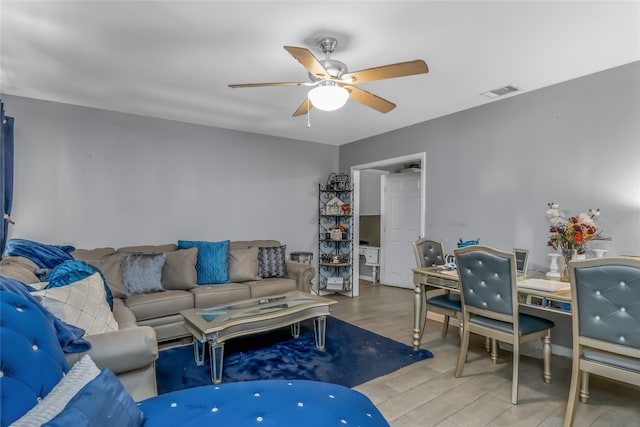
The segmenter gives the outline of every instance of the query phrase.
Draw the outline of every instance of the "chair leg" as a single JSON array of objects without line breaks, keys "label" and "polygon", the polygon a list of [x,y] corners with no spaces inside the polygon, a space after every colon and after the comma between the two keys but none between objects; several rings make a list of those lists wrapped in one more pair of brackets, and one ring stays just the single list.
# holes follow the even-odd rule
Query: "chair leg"
[{"label": "chair leg", "polygon": [[551,360],[551,352],[552,354],[551,345],[551,338],[550,331],[548,331],[546,336],[541,338],[543,347],[543,361],[544,365],[543,370],[543,379],[545,383],[550,383],[552,375],[551,374],[551,366],[550,368]]},{"label": "chair leg", "polygon": [[573,424],[573,419],[575,411],[576,404],[578,399],[578,388],[580,384],[581,375],[579,367],[580,363],[579,358],[575,356],[572,363],[572,373],[570,385],[570,390],[564,419],[563,423],[563,427],[571,427]]},{"label": "chair leg", "polygon": [[448,329],[450,316],[446,315],[444,315],[443,325],[442,330],[442,334],[441,332],[442,337],[446,337]]},{"label": "chair leg", "polygon": [[455,373],[455,377],[458,378],[462,375],[462,373],[466,359],[468,348],[469,341],[469,337],[470,333],[467,328],[463,328],[462,338],[460,345],[460,351]]},{"label": "chair leg", "polygon": [[512,404],[517,405],[518,399],[518,387],[519,365],[519,341],[516,336],[513,345],[513,362],[512,385]]},{"label": "chair leg", "polygon": [[495,339],[491,339],[491,344],[490,342],[491,348],[491,352],[490,357],[493,364],[496,364],[498,359],[498,341]]},{"label": "chair leg", "polygon": [[589,399],[590,394],[589,391],[589,372],[583,371],[582,372],[582,378],[580,392],[580,398],[581,402],[587,404]]}]

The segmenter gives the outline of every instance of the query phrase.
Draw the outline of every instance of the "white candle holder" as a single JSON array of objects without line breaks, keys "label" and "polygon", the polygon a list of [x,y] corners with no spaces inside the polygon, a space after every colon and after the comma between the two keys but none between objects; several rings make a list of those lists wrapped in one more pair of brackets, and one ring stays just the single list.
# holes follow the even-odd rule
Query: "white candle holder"
[{"label": "white candle holder", "polygon": [[559,268],[558,259],[561,255],[557,253],[548,253],[549,258],[550,256],[550,261],[549,270],[546,274],[546,277],[553,280],[558,279],[560,279],[561,275],[559,271]]}]

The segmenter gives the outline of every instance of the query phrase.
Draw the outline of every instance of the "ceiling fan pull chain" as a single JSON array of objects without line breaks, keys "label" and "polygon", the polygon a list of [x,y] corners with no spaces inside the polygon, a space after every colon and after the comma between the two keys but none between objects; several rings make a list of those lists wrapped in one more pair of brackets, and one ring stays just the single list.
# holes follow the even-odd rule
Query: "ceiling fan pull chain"
[{"label": "ceiling fan pull chain", "polygon": [[310,109],[311,111],[310,105],[310,101],[308,97],[307,99],[307,128],[309,128],[311,127],[310,120]]}]

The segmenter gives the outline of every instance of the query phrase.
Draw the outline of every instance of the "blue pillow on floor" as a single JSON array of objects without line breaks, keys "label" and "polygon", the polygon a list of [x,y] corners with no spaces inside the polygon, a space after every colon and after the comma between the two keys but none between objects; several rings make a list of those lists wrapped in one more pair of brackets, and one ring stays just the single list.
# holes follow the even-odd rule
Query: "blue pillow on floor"
[{"label": "blue pillow on floor", "polygon": [[215,242],[203,241],[196,241],[178,240],[178,249],[188,249],[195,246],[198,250],[196,266],[197,278],[198,285],[205,284],[218,284],[229,283],[228,261],[229,249],[229,240]]}]

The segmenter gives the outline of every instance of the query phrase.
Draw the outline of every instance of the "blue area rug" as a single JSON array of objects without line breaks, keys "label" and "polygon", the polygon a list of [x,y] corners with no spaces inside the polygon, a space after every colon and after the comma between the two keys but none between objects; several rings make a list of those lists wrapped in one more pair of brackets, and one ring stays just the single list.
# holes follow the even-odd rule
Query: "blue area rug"
[{"label": "blue area rug", "polygon": [[[336,383],[350,388],[391,372],[413,363],[434,356],[427,350],[414,351],[411,347],[329,316],[327,320],[326,347],[324,351],[316,349],[312,321],[302,322],[300,338],[293,339],[289,328],[282,328],[274,331],[232,339],[225,343],[223,371],[223,382],[233,382],[263,379],[304,379]],[[156,368],[159,394],[182,389],[211,384],[208,354],[204,366],[195,366],[192,345],[161,351]]]}]

